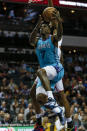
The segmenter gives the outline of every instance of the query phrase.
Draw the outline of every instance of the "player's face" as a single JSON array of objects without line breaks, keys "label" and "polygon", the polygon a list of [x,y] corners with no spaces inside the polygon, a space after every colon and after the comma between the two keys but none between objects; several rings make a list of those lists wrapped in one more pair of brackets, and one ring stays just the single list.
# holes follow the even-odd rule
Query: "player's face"
[{"label": "player's face", "polygon": [[40,34],[50,34],[50,27],[49,29],[48,25],[44,24],[42,24],[40,30]]}]

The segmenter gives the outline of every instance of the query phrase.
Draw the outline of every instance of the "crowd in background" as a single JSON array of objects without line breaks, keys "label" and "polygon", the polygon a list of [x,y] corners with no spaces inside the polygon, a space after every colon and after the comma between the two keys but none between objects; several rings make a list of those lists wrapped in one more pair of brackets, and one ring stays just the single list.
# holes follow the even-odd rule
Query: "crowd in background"
[{"label": "crowd in background", "polygon": [[[24,124],[24,121],[29,123],[30,119],[31,118],[27,117],[26,114],[26,113],[30,112],[30,110],[31,104],[29,103],[30,99],[30,89],[34,80],[35,74],[35,67],[33,70],[33,64],[31,68],[30,65],[26,64],[23,62],[21,63],[16,63],[16,65],[12,64],[9,65],[8,63],[0,63],[0,124],[4,124],[19,123]],[[27,120],[28,118],[29,118],[29,120]],[[31,111],[33,114],[32,110]],[[35,110],[34,113],[35,115]]]},{"label": "crowd in background", "polygon": [[[36,66],[36,64],[30,65],[23,61],[20,63],[13,64],[3,63],[1,61],[0,66],[0,124],[13,124],[17,123],[22,124],[27,123],[25,124],[30,124],[34,123],[35,110],[33,108],[30,96],[30,89],[36,76],[36,71],[38,67],[38,63]],[[82,129],[85,131],[87,128],[87,59],[85,59],[86,55],[82,56],[77,55],[72,57],[71,55],[64,55],[64,62],[65,74],[63,80],[65,91],[65,92],[70,103],[71,108],[71,112],[73,120],[74,120],[74,124],[77,128]]]},{"label": "crowd in background", "polygon": [[74,126],[76,126],[79,130],[83,130],[86,131],[87,127],[87,59],[86,55],[75,55],[71,57],[69,54],[67,57],[65,55],[65,62],[64,60],[65,70],[65,75],[63,80],[64,82],[64,86],[66,94],[71,106],[71,113],[73,118]]}]

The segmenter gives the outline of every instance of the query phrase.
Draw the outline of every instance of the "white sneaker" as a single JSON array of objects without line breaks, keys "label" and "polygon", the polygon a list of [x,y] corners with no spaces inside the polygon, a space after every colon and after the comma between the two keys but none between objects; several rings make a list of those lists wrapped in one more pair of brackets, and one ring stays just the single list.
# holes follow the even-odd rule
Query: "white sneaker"
[{"label": "white sneaker", "polygon": [[63,109],[59,106],[58,105],[55,99],[53,99],[50,97],[49,96],[48,101],[44,106],[47,108],[52,110],[52,112],[54,112],[59,118],[62,125],[66,124],[65,123],[65,119],[63,111]]},{"label": "white sneaker", "polygon": [[60,113],[58,113],[58,114],[60,121],[62,125],[65,125],[65,118],[63,112],[63,111],[62,109]]},{"label": "white sneaker", "polygon": [[55,125],[58,131],[62,130],[64,127],[65,126],[61,125],[59,118],[58,118],[55,123]]},{"label": "white sneaker", "polygon": [[48,108],[52,110],[57,107],[58,107],[58,105],[55,99],[53,99],[50,97],[49,96],[48,101],[46,104],[43,105],[47,108]]}]

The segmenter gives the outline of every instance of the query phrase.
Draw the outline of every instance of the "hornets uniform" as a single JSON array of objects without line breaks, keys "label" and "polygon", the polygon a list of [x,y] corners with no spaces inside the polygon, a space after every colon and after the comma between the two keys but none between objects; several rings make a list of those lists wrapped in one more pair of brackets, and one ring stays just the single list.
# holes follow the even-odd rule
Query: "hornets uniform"
[{"label": "hornets uniform", "polygon": [[[36,55],[37,55],[40,66],[40,68],[46,69],[44,70],[46,71],[49,81],[50,79],[50,83],[53,85],[58,83],[57,82],[63,78],[64,74],[64,69],[61,63],[60,64],[60,60],[58,56],[58,48],[52,43],[51,39],[51,35],[49,35],[48,39],[44,40],[42,40],[42,38],[39,39],[37,43],[36,51]],[[41,84],[40,79],[37,85],[37,87],[41,86]],[[52,86],[53,88],[54,91],[54,86]]]}]

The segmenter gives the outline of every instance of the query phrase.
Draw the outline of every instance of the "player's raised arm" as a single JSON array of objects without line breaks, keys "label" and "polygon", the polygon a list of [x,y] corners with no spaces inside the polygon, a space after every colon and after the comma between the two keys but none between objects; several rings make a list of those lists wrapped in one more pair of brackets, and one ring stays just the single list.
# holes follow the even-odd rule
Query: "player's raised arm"
[{"label": "player's raised arm", "polygon": [[52,27],[54,28],[53,33],[53,34],[55,37],[55,39],[56,37],[58,41],[61,40],[63,33],[62,19],[61,19],[59,11],[55,10],[52,14],[54,14],[51,16],[53,16],[51,20]]},{"label": "player's raised arm", "polygon": [[[54,23],[53,26],[55,26],[56,24],[56,26],[58,37],[59,40],[62,38],[63,32],[62,19],[61,19],[59,11],[55,12],[56,15],[57,13],[57,19],[58,17],[57,21],[58,19],[58,25],[56,21],[56,23],[54,22],[55,20],[52,22]],[[53,0],[48,0],[48,7],[54,7],[53,2]],[[55,16],[55,15],[54,14],[54,16]],[[57,28],[57,26],[58,26],[58,27]]]},{"label": "player's raised arm", "polygon": [[48,0],[48,7],[55,7],[53,5],[53,1],[52,0]]},{"label": "player's raised arm", "polygon": [[58,22],[59,23],[58,28],[58,32],[59,30],[58,35],[58,41],[61,40],[61,39],[63,35],[63,28],[62,21],[61,17],[59,17]]},{"label": "player's raised arm", "polygon": [[36,44],[37,42],[37,34],[40,27],[42,23],[42,17],[40,16],[37,24],[31,33],[29,38],[29,42],[32,46],[32,44]]}]

